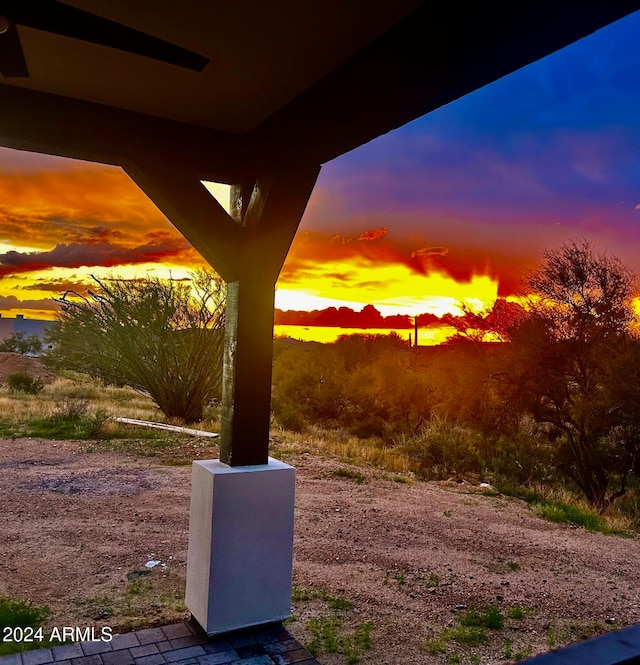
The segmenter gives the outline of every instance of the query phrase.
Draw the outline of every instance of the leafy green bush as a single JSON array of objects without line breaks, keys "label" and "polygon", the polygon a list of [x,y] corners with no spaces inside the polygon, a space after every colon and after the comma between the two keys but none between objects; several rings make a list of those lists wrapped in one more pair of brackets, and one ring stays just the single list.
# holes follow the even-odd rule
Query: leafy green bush
[{"label": "leafy green bush", "polygon": [[43,390],[45,384],[38,377],[32,377],[25,372],[17,372],[7,375],[7,384],[12,392],[18,392],[35,395],[39,393]]}]

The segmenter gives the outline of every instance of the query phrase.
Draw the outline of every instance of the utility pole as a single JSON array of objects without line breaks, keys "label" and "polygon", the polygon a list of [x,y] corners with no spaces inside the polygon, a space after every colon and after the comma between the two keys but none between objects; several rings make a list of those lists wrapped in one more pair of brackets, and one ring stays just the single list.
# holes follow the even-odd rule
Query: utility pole
[{"label": "utility pole", "polygon": [[418,351],[418,336],[419,318],[417,314],[414,318],[414,341],[412,357],[412,367],[415,368],[417,367]]}]

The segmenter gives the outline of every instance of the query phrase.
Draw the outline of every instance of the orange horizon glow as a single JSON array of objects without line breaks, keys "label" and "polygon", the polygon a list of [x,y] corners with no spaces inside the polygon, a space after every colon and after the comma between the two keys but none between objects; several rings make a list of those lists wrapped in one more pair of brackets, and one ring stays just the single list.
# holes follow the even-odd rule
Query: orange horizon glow
[{"label": "orange horizon glow", "polygon": [[[93,284],[92,275],[102,280],[108,277],[137,278],[146,275],[184,279],[189,271],[206,265],[203,259],[120,168],[59,159],[60,168],[0,171],[0,314],[12,318],[21,313],[28,319],[55,320],[56,312],[53,297],[59,297],[68,289],[84,292]],[[464,307],[475,312],[490,311],[505,285],[506,266],[510,265],[507,284],[513,284],[514,266],[503,261],[496,265],[461,241],[460,248],[400,237],[392,225],[376,227],[372,224],[338,234],[301,230],[294,239],[277,284],[275,304],[279,310],[309,311],[345,307],[357,312],[372,304],[383,316],[427,314],[460,316]],[[305,330],[314,326],[293,326],[301,329],[293,337],[328,339],[353,329],[337,328],[333,331]],[[229,186],[203,182],[203,186],[228,210]],[[420,328],[433,331],[428,338],[439,341],[444,325]],[[521,303],[521,297],[511,294],[506,299]],[[633,302],[640,316],[640,297]]]},{"label": "orange horizon glow", "polygon": [[[55,319],[55,305],[52,300],[69,289],[84,292],[92,283],[92,276],[102,279],[111,276],[130,278],[150,274],[183,278],[192,269],[202,267],[206,263],[121,169],[60,159],[60,169],[0,172],[0,245],[2,289],[0,296],[0,312],[6,316],[22,314],[28,318]],[[280,310],[308,310],[345,306],[357,311],[372,303],[383,315],[432,313],[438,316],[460,313],[461,302],[474,310],[490,308],[498,295],[498,278],[483,269],[473,270],[467,279],[457,279],[431,260],[431,250],[415,247],[410,253],[397,247],[385,228],[362,229],[352,237],[303,232],[296,236],[278,282],[275,303]],[[203,182],[208,191],[228,209],[229,187]]]},{"label": "orange horizon glow", "polygon": [[[288,338],[297,340],[318,342],[327,344],[334,342],[341,336],[358,334],[385,335],[394,333],[403,339],[413,344],[414,336],[414,331],[410,329],[376,328],[357,328],[321,327],[294,325],[274,325],[274,338]],[[419,346],[431,346],[438,345],[444,342],[455,333],[455,329],[450,326],[432,326],[419,328],[418,342]]]},{"label": "orange horizon glow", "polygon": [[277,284],[276,307],[282,310],[306,310],[345,306],[358,310],[371,303],[383,316],[402,314],[412,316],[429,313],[439,316],[446,314],[458,315],[462,313],[461,304],[475,311],[490,309],[498,296],[499,278],[485,266],[470,270],[465,279],[454,276],[435,260],[448,253],[446,248],[426,248],[416,247],[410,250],[399,247],[386,228],[364,229],[354,237],[338,236],[306,231],[298,234],[295,238]]}]

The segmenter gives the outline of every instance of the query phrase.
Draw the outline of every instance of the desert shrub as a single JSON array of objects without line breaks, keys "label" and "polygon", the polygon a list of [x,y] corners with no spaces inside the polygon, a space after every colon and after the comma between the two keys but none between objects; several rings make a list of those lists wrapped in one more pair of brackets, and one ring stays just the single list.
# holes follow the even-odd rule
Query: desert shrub
[{"label": "desert shrub", "polygon": [[426,426],[416,435],[400,437],[397,444],[398,451],[407,455],[410,460],[413,472],[426,479],[445,479],[457,475],[472,473],[479,474],[481,470],[481,464],[479,454],[479,447],[480,435],[473,431],[444,421],[435,420]]},{"label": "desert shrub", "polygon": [[398,351],[407,348],[407,343],[395,333],[385,335],[381,334],[363,334],[342,335],[333,343],[332,348],[342,361],[347,370],[377,362],[382,357],[396,357]]},{"label": "desert shrub", "polygon": [[295,409],[312,422],[338,420],[345,410],[347,402],[343,389],[346,379],[346,373],[340,360],[330,347],[290,349],[280,354],[274,364],[273,375],[274,389],[272,401],[273,409],[276,415],[284,413],[288,409]]},{"label": "desert shrub", "polygon": [[88,291],[88,296],[67,292],[59,301],[58,323],[48,330],[48,341],[52,344],[46,358],[53,366],[74,369],[118,386],[127,385],[150,397],[167,417],[189,422],[202,421],[204,408],[220,395],[224,338],[224,317],[225,285],[218,276],[210,272],[193,272],[189,281],[149,277],[142,280],[130,280],[113,277],[102,280],[94,279],[98,288]]},{"label": "desert shrub", "polygon": [[5,352],[18,353],[22,355],[30,354],[35,355],[41,353],[43,346],[41,339],[37,334],[26,336],[23,331],[18,331],[13,333],[8,337],[3,340],[0,344],[0,352]]},{"label": "desert shrub", "polygon": [[110,414],[105,409],[98,409],[92,414],[85,418],[85,425],[87,433],[90,438],[99,438],[103,433],[103,427],[111,418]]},{"label": "desert shrub", "polygon": [[620,497],[609,509],[609,513],[613,515],[618,515],[629,521],[636,529],[640,528],[640,488],[633,488],[627,492],[624,496]]},{"label": "desert shrub", "polygon": [[297,433],[303,432],[306,428],[306,424],[304,416],[295,406],[287,402],[275,415],[279,423],[284,429]]},{"label": "desert shrub", "polygon": [[408,368],[404,342],[398,337],[378,335],[356,335],[341,338],[332,345],[286,348],[279,344],[273,367],[273,412],[281,421],[297,411],[308,423],[319,423],[325,426],[343,426],[359,438],[388,437],[394,433],[415,434],[433,413],[434,393],[426,368]]},{"label": "desert shrub", "polygon": [[[434,391],[428,374],[423,368],[415,369],[407,367],[391,356],[384,356],[372,364],[359,367],[351,371],[345,379],[343,393],[348,403],[347,412],[349,419],[345,424],[349,425],[353,433],[364,438],[368,436],[384,436],[389,433],[415,434],[431,417],[434,401]],[[385,428],[380,426],[381,421],[386,422]]]},{"label": "desert shrub", "polygon": [[520,485],[528,485],[535,482],[547,482],[552,483],[557,480],[557,470],[553,463],[553,450],[546,438],[537,434],[524,431],[520,431],[513,434],[500,436],[497,440],[483,440],[482,447],[483,466],[494,480],[501,478]]},{"label": "desert shrub", "polygon": [[7,375],[7,384],[12,392],[18,392],[35,395],[39,393],[43,390],[45,384],[38,377],[32,377],[25,372],[17,372]]},{"label": "desert shrub", "polygon": [[392,421],[401,429],[410,433],[416,433],[432,416],[434,401],[434,390],[430,378],[426,372],[403,367],[403,371],[396,371],[393,376],[393,380],[389,382],[385,398]]},{"label": "desert shrub", "polygon": [[51,416],[53,420],[62,421],[76,421],[87,414],[89,406],[89,400],[84,398],[65,398],[65,399],[58,401],[54,406]]},{"label": "desert shrub", "polygon": [[355,421],[349,428],[349,432],[355,436],[362,439],[374,438],[384,438],[387,434],[389,430],[389,425],[381,416],[371,415]]}]

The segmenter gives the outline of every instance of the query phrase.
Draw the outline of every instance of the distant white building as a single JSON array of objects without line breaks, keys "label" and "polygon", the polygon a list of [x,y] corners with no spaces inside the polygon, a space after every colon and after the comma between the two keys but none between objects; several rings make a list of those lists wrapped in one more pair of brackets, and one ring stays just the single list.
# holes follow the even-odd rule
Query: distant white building
[{"label": "distant white building", "polygon": [[42,339],[47,328],[55,322],[49,320],[27,319],[20,313],[14,318],[3,317],[0,313],[0,341],[9,337],[14,333],[19,332],[23,332],[25,336],[36,334]]}]

